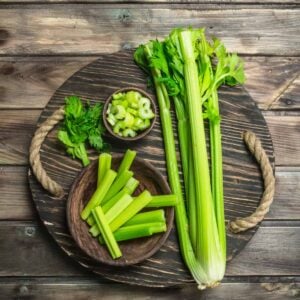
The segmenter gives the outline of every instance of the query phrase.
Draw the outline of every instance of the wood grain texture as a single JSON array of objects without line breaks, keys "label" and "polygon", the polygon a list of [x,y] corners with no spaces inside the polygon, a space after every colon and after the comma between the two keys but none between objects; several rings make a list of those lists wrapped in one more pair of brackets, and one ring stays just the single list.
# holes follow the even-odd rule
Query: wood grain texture
[{"label": "wood grain texture", "polygon": [[[248,129],[253,130],[259,136],[272,163],[274,162],[272,142],[264,119],[249,96],[242,87],[231,88],[223,87],[220,92],[222,121],[224,164],[225,208],[226,220],[246,216],[255,210],[261,197],[262,187],[261,175],[257,164],[247,151],[241,139],[241,131]],[[65,199],[59,200],[49,196],[36,181],[33,176],[28,176],[34,200],[40,216],[50,233],[68,255],[76,259],[79,263],[108,278],[118,281],[133,284],[151,286],[170,286],[190,282],[190,277],[182,262],[178,249],[176,234],[173,230],[170,237],[163,247],[151,258],[141,264],[121,269],[112,270],[103,265],[97,264],[77,248],[69,234],[65,219]],[[84,100],[92,99],[92,103],[99,99],[103,101],[117,89],[128,86],[132,86],[146,89],[146,77],[132,61],[132,51],[123,52],[101,56],[95,61],[76,73],[63,84],[52,97],[42,114],[39,122],[43,121],[55,109],[63,104],[65,96],[72,94],[78,94]],[[50,177],[55,178],[68,191],[75,177],[81,168],[80,162],[67,158],[57,140],[55,130],[47,136],[42,148],[41,155],[43,164]],[[130,144],[130,148],[136,149],[139,156],[153,163],[165,176],[166,174],[163,145],[160,129],[160,123],[158,119],[153,129],[145,139]],[[232,259],[235,254],[242,249],[254,233],[254,229],[238,235],[228,234],[228,258]],[[129,145],[124,145],[112,139],[108,139],[112,145],[113,152],[123,153]],[[170,266],[178,265],[178,270],[175,274]],[[91,152],[92,157],[96,158],[96,153]]]},{"label": "wood grain texture", "polygon": [[267,116],[265,117],[271,133],[274,145],[274,149],[276,154],[277,165],[289,165],[289,161],[291,165],[300,166],[300,138],[299,140],[300,133],[300,117],[290,116],[283,116],[277,115],[275,116]]},{"label": "wood grain texture", "polygon": [[[59,276],[63,277],[78,276],[83,277],[90,276],[94,276],[91,272],[87,272],[74,261],[66,256],[59,248],[57,244],[49,238],[44,227],[32,222],[0,222],[0,263],[1,267],[0,272],[0,277],[23,276]],[[261,276],[265,275],[300,276],[300,271],[297,264],[299,262],[300,248],[299,241],[300,227],[293,227],[290,225],[286,227],[260,227],[253,238],[238,256],[233,259],[228,264],[226,276]],[[183,271],[178,269],[178,265],[174,264],[169,266],[169,270],[170,274],[179,274]],[[97,283],[106,282],[101,276],[96,276]],[[141,281],[144,275],[142,274],[149,269],[145,266],[141,271]],[[190,282],[190,278],[185,275],[186,282]],[[154,257],[153,262],[159,263]],[[285,255],[288,251],[289,255]]]},{"label": "wood grain texture", "polygon": [[[36,218],[36,214],[30,194],[26,177],[27,173],[27,167],[9,166],[2,166],[0,170],[0,195],[2,196],[0,204],[0,220],[33,220]],[[276,188],[274,201],[269,212],[265,218],[267,220],[300,220],[300,203],[298,195],[300,194],[300,169],[296,167],[276,167]]]},{"label": "wood grain texture", "polygon": [[1,197],[0,206],[0,220],[12,220],[16,219],[23,220],[31,220],[36,218],[36,213],[31,197],[28,184],[27,175],[28,167],[10,167],[2,166],[0,169],[0,193]]},{"label": "wood grain texture", "polygon": [[[34,220],[36,217],[36,212],[34,208],[26,177],[27,173],[27,167],[9,166],[2,166],[0,170],[0,193],[1,197],[0,206],[0,220]],[[266,215],[265,220],[300,220],[300,203],[299,199],[300,189],[300,169],[296,167],[276,167],[276,188],[274,200],[271,207],[270,212]]]},{"label": "wood grain texture", "polygon": [[[36,122],[42,110],[22,110],[22,112],[15,110],[0,110],[0,163],[8,165],[23,165],[28,163],[28,154],[29,144],[33,134]],[[273,140],[276,159],[276,166],[300,166],[300,149],[299,132],[300,116],[297,112],[295,115],[271,115],[267,114],[265,118]]]},{"label": "wood grain texture", "polygon": [[62,57],[55,57],[51,58],[43,57],[37,57],[25,58],[21,57],[13,58],[6,58],[0,57],[0,108],[20,109],[33,108],[43,108],[46,104],[48,100],[57,88],[69,77],[76,71],[96,58],[93,57],[78,57],[74,58]]},{"label": "wood grain texture", "polygon": [[[96,59],[92,56],[80,57],[56,57],[0,57],[0,108],[5,109],[27,109],[38,108],[43,109],[54,92],[62,83],[76,71],[85,65]],[[247,56],[243,58],[245,62],[245,71],[247,78],[245,88],[261,110],[280,109],[291,110],[300,108],[299,100],[297,96],[299,87],[299,80],[295,79],[300,68],[300,59],[297,57],[289,57]]]},{"label": "wood grain texture", "polygon": [[299,295],[299,290],[300,286],[299,282],[288,282],[276,283],[266,280],[259,283],[224,283],[216,289],[212,289],[204,291],[197,290],[195,286],[189,285],[180,289],[172,289],[166,290],[141,287],[137,287],[129,290],[127,286],[120,284],[101,284],[94,280],[79,280],[77,279],[67,280],[63,278],[45,279],[32,279],[28,280],[18,279],[13,281],[8,279],[0,280],[0,291],[2,296],[6,299],[24,299],[22,298],[31,299],[40,298],[46,300],[62,300],[85,299],[94,300],[99,299],[100,294],[102,300],[124,300],[128,299],[135,300],[154,300],[158,299],[169,300],[179,299],[192,300],[196,299],[201,300],[262,300],[269,299],[267,300],[297,299]]},{"label": "wood grain texture", "polygon": [[298,29],[300,25],[300,9],[254,9],[249,8],[237,10],[230,8],[206,10],[198,6],[188,9],[174,9],[146,6],[136,9],[134,5],[115,6],[107,4],[108,5],[70,5],[67,9],[60,5],[51,5],[51,11],[47,6],[29,5],[25,9],[21,6],[11,7],[7,6],[0,10],[0,39],[1,43],[0,54],[5,55],[12,55],[39,54],[43,55],[64,54],[97,54],[117,51],[123,48],[135,46],[152,38],[164,36],[169,33],[171,29],[177,26],[192,26],[197,27],[206,26],[208,33],[221,37],[229,50],[245,54],[300,55],[300,42]]}]

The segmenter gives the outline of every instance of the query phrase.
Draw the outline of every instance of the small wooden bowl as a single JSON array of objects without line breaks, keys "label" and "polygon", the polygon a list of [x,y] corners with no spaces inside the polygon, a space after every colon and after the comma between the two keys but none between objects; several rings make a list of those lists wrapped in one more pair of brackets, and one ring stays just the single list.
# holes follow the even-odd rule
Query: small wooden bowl
[{"label": "small wooden bowl", "polygon": [[[168,237],[172,227],[174,216],[174,209],[171,207],[164,208],[165,212],[167,227],[167,231],[163,233],[154,235],[150,237],[141,238],[133,240],[118,243],[123,254],[121,258],[114,260],[111,257],[105,246],[100,245],[97,239],[92,237],[88,231],[89,227],[86,222],[81,219],[80,214],[84,207],[91,197],[96,188],[96,182],[98,165],[98,161],[93,161],[87,168],[83,169],[74,182],[68,197],[66,210],[69,229],[78,246],[88,255],[99,262],[113,266],[126,266],[139,263],[148,258],[160,249]],[[139,194],[143,189],[148,189],[152,195],[163,194],[170,194],[169,186],[163,176],[149,163],[136,157],[130,169],[134,172],[134,177],[139,180],[140,184],[134,194],[135,195]],[[112,163],[112,168],[116,171],[122,159],[122,155],[113,156]]]},{"label": "small wooden bowl", "polygon": [[[117,139],[125,141],[135,141],[140,139],[146,136],[152,129],[155,123],[156,119],[156,105],[154,101],[150,95],[148,93],[141,89],[133,87],[127,87],[125,88],[119,89],[109,96],[105,102],[103,109],[103,121],[105,126],[107,130],[111,135]],[[138,92],[149,99],[151,103],[151,107],[154,114],[155,115],[151,122],[150,126],[136,135],[135,137],[122,137],[117,134],[113,132],[111,125],[108,123],[106,114],[108,107],[108,106],[112,99],[113,95],[118,93],[121,92],[126,92],[129,91],[136,91]]]}]

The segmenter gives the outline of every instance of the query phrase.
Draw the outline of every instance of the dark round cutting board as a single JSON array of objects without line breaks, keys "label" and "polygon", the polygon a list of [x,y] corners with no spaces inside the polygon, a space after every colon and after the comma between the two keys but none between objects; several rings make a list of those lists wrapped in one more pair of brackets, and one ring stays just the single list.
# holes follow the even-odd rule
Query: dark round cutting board
[{"label": "dark round cutting board", "polygon": [[[274,163],[273,148],[271,137],[265,121],[261,113],[243,87],[236,87],[232,88],[224,87],[219,92],[222,120],[225,203],[225,210],[226,220],[231,220],[251,214],[257,207],[263,191],[263,184],[259,168],[255,160],[248,152],[241,138],[241,133],[245,130],[252,130],[260,138],[272,164]],[[98,274],[115,281],[138,285],[158,287],[167,287],[192,282],[192,279],[181,258],[178,246],[175,225],[169,238],[158,253],[142,263],[128,267],[112,267],[97,263],[83,253],[76,245],[69,232],[66,221],[65,205],[67,196],[62,199],[56,199],[47,193],[29,171],[29,181],[33,199],[40,217],[49,232],[58,244],[66,253],[85,267]],[[64,97],[71,95],[78,95],[83,100],[93,103],[105,100],[111,93],[120,88],[129,86],[147,89],[146,77],[134,63],[132,57],[132,51],[124,51],[116,53],[104,55],[79,71],[69,78],[55,93],[42,113],[38,125],[46,119],[55,110],[64,103]],[[81,163],[66,156],[64,149],[56,138],[57,127],[47,137],[41,148],[41,159],[44,167],[50,176],[64,187],[65,191],[69,190],[75,178],[82,168]],[[166,176],[166,167],[164,155],[164,147],[161,132],[159,117],[154,127],[150,134],[142,140],[128,144],[117,142],[107,136],[107,140],[111,145],[112,153],[124,153],[127,148],[138,150],[138,156],[150,162]],[[243,248],[255,233],[256,228],[240,234],[227,233],[227,256],[229,261]],[[90,150],[90,157],[96,160],[97,154]],[[154,96],[153,92],[147,91]]]}]

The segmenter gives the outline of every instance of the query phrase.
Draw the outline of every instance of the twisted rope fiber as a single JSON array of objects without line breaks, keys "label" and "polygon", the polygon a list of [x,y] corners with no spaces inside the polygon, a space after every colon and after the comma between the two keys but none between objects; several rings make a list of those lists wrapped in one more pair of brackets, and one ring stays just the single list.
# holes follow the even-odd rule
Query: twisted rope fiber
[{"label": "twisted rope fiber", "polygon": [[29,160],[34,174],[43,187],[45,189],[55,196],[59,198],[63,198],[64,192],[62,186],[57,183],[48,176],[41,163],[40,156],[40,150],[41,146],[45,139],[47,135],[54,127],[60,121],[64,118],[64,105],[58,109],[49,117],[42,123],[35,133],[31,142],[29,153]]},{"label": "twisted rope fiber", "polygon": [[254,213],[247,217],[241,218],[236,219],[235,221],[231,221],[228,226],[230,231],[234,233],[242,232],[254,227],[263,220],[264,216],[268,213],[271,203],[272,205],[275,189],[275,178],[273,174],[273,170],[269,160],[263,148],[259,139],[253,132],[249,131],[245,131],[243,134],[243,139],[251,153],[253,154],[260,166],[262,172],[262,176],[264,181],[264,191],[261,199],[260,204],[257,208]]},{"label": "twisted rope fiber", "polygon": [[[261,168],[264,182],[264,187],[265,189],[260,204],[254,213],[247,217],[239,218],[237,220],[229,222],[229,230],[235,233],[241,232],[256,226],[260,222],[261,222],[268,211],[273,200],[275,185],[275,180],[270,162],[262,146],[260,141],[253,132],[247,131],[243,133],[243,138],[250,151],[255,157]],[[40,149],[43,142],[48,133],[53,129],[56,124],[64,118],[64,106],[62,106],[42,123],[35,133],[30,146],[30,154],[29,159],[33,172],[37,179],[45,189],[55,196],[61,198],[64,194],[63,188],[48,176],[41,163],[40,156]]]}]

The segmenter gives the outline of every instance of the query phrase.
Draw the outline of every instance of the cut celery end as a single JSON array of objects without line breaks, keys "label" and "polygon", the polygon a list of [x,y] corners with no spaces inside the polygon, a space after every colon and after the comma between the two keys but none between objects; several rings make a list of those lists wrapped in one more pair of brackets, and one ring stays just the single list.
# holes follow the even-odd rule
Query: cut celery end
[{"label": "cut celery end", "polygon": [[178,197],[174,194],[170,194],[172,195],[158,195],[152,196],[152,200],[147,204],[147,207],[164,207],[173,206],[177,205],[178,201]]},{"label": "cut celery end", "polygon": [[99,155],[98,162],[98,171],[97,184],[97,188],[103,180],[104,177],[106,173],[111,167],[112,156],[110,154],[106,153],[103,153]]},{"label": "cut celery end", "polygon": [[93,215],[99,230],[108,249],[113,259],[115,259],[121,257],[122,255],[121,251],[116,241],[108,223],[102,210],[100,206],[99,206],[92,210]]},{"label": "cut celery end", "polygon": [[[167,229],[166,223],[158,222],[156,223],[146,223],[137,225],[125,226],[120,228],[113,233],[113,234],[117,242],[123,241],[140,238],[144,237],[148,237],[154,234],[165,232]],[[102,236],[100,236],[99,239],[100,243],[103,243],[104,241]]]},{"label": "cut celery end", "polygon": [[165,213],[163,209],[157,209],[159,210],[154,210],[145,212],[141,212],[136,214],[123,225],[124,226],[136,225],[145,223],[166,222]]},{"label": "cut celery end", "polygon": [[81,219],[86,220],[89,216],[91,212],[91,210],[100,204],[109,190],[113,182],[117,175],[117,173],[116,172],[112,170],[108,170],[105,175],[102,182],[101,187],[98,187],[89,201],[81,213]]}]

